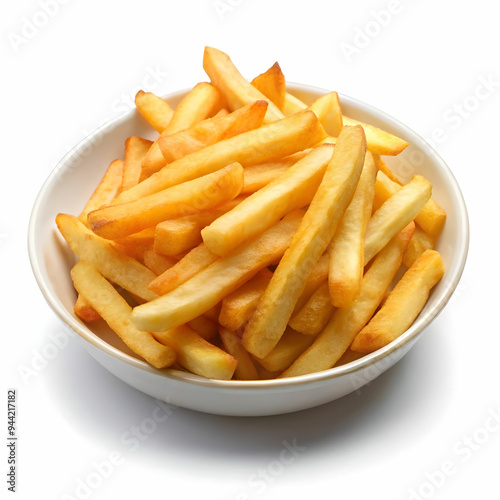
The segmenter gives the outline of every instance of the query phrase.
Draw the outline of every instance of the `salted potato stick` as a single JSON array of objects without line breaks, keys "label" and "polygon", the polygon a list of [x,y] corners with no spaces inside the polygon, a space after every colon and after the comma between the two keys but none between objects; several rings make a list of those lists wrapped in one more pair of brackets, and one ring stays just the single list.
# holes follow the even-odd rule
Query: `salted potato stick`
[{"label": "salted potato stick", "polygon": [[354,193],[364,163],[366,144],[363,129],[358,126],[344,128],[341,132],[323,179],[289,248],[276,268],[270,283],[259,303],[243,334],[243,344],[250,353],[260,358],[266,356],[279,341],[293,312],[296,303],[304,289],[307,278],[333,237],[343,213]]},{"label": "salted potato stick", "polygon": [[313,198],[322,180],[325,171],[333,153],[333,145],[323,145],[314,149],[304,158],[291,167],[277,179],[244,200],[240,204],[217,219],[201,231],[202,238],[209,249],[220,256],[225,255],[245,241],[255,236],[274,224],[282,217],[292,211],[303,207],[309,204]]},{"label": "salted potato stick", "polygon": [[200,315],[187,323],[188,327],[189,326],[204,339],[211,341],[217,337],[218,333],[218,325],[213,321],[204,315]]},{"label": "salted potato stick", "polygon": [[328,282],[332,304],[337,307],[346,307],[354,301],[360,290],[364,267],[364,238],[367,224],[371,214],[374,192],[374,186],[376,175],[376,167],[371,153],[367,151],[363,169],[355,192],[352,199],[343,216],[338,229],[331,244],[329,276]]},{"label": "salted potato stick", "polygon": [[311,345],[314,340],[314,336],[308,335],[304,335],[295,331],[288,326],[283,335],[278,343],[272,351],[265,357],[257,360],[260,365],[272,372],[278,372],[278,374],[287,368]]},{"label": "salted potato stick", "polygon": [[[430,198],[415,217],[415,222],[427,233],[433,238],[437,238],[440,234],[443,228],[446,218],[446,212],[434,199]],[[402,186],[398,183],[390,179],[383,171],[379,171],[377,175],[377,180],[375,185],[375,189],[377,201],[377,205],[379,206],[394,194],[400,190]]]},{"label": "salted potato stick", "polygon": [[205,47],[203,62],[203,67],[205,71],[210,78],[212,84],[218,88],[224,96],[230,109],[234,111],[246,104],[259,100],[265,100],[269,103],[264,122],[269,123],[273,121],[279,120],[285,116],[275,104],[243,77],[234,65],[228,55],[221,51],[211,47]]},{"label": "salted potato stick", "polygon": [[151,333],[140,331],[132,324],[130,320],[132,309],[126,301],[93,265],[88,262],[80,260],[72,269],[71,276],[76,290],[85,297],[91,305],[129,348],[156,368],[163,368],[173,365],[176,357],[173,349],[165,346],[156,341]]},{"label": "salted potato stick", "polygon": [[184,368],[195,374],[211,379],[230,380],[233,375],[237,365],[237,360],[232,356],[204,339],[191,328],[187,325],[183,325],[168,331],[155,333],[154,335],[157,340],[163,344],[170,347],[175,351],[176,357],[176,361]]},{"label": "salted potato stick", "polygon": [[135,308],[133,314],[134,324],[140,329],[159,331],[167,330],[184,323],[204,313],[221,301],[224,297],[235,290],[249,280],[260,270],[279,259],[288,247],[303,217],[303,211],[297,211],[290,214],[250,243],[241,246],[234,252],[225,257],[219,259],[184,283],[165,295],[153,301]]},{"label": "salted potato stick", "polygon": [[238,196],[243,185],[243,167],[236,162],[224,168],[196,179],[179,184],[132,202],[109,206],[92,212],[88,215],[89,225],[95,233],[109,239],[123,237],[153,226],[167,219],[180,217],[196,213],[213,208]]},{"label": "salted potato stick", "polygon": [[238,162],[244,166],[278,159],[301,151],[318,143],[324,138],[325,134],[315,114],[309,110],[295,115],[219,142],[175,161],[129,190],[116,197],[112,204],[128,202],[149,195],[180,183],[188,181],[215,171],[233,162]]},{"label": "salted potato stick", "polygon": [[308,150],[298,152],[292,155],[272,161],[246,166],[244,172],[244,183],[241,194],[251,194],[257,191],[276,179],[298,161],[306,156],[310,152],[309,148]]},{"label": "salted potato stick", "polygon": [[415,175],[409,183],[404,186],[396,193],[387,200],[373,215],[368,222],[365,235],[364,259],[365,265],[386,245],[388,241],[411,221],[412,221],[426,203],[430,198],[432,193],[432,187],[428,180],[419,175]]},{"label": "salted potato stick", "polygon": [[139,182],[142,168],[141,165],[144,157],[152,145],[152,141],[135,136],[132,136],[127,139],[125,143],[125,153],[123,167],[123,176],[120,191],[126,191],[135,185]]},{"label": "salted potato stick", "polygon": [[80,294],[78,296],[73,310],[74,310],[75,315],[79,317],[83,321],[88,323],[96,321],[102,318],[97,311],[91,306],[87,299]]},{"label": "salted potato stick", "polygon": [[119,192],[122,181],[123,169],[123,160],[114,160],[109,166],[104,175],[84,207],[78,218],[83,224],[88,225],[87,217],[88,213],[101,207],[109,204],[117,194]]},{"label": "salted potato stick", "polygon": [[145,155],[141,163],[141,173],[139,181],[141,182],[145,179],[149,177],[153,174],[161,170],[167,163],[161,151],[159,144],[157,140],[155,140],[148,151]]},{"label": "salted potato stick", "polygon": [[376,127],[343,115],[343,124],[348,126],[361,125],[365,131],[367,143],[367,149],[373,153],[384,155],[394,156],[400,153],[408,146],[408,143],[402,139]]},{"label": "salted potato stick", "polygon": [[225,350],[236,359],[238,363],[235,372],[235,378],[239,380],[259,380],[259,375],[251,357],[241,344],[241,339],[233,332],[223,327],[219,327],[219,334]]},{"label": "salted potato stick", "polygon": [[343,125],[342,112],[337,92],[330,92],[317,99],[308,107],[317,115],[327,134],[335,138],[338,137]]},{"label": "salted potato stick", "polygon": [[334,366],[348,348],[354,338],[370,319],[385,296],[388,289],[401,264],[403,255],[414,229],[414,224],[412,223],[390,241],[377,256],[363,278],[361,290],[355,302],[347,308],[338,308],[325,328],[315,339],[310,347],[286,370],[282,373],[280,377],[292,377],[325,370]]},{"label": "salted potato stick", "polygon": [[192,90],[179,102],[171,119],[168,125],[161,134],[172,134],[188,128],[201,121],[213,115],[221,108],[223,103],[221,94],[217,88],[207,82],[200,82],[194,86]]},{"label": "salted potato stick", "polygon": [[281,110],[285,102],[286,86],[285,78],[277,61],[276,63],[263,73],[254,78],[251,82],[252,85],[269,99]]},{"label": "salted potato stick", "polygon": [[133,258],[117,250],[113,242],[104,239],[92,232],[75,217],[65,214],[57,214],[56,223],[60,232],[75,254],[81,259],[87,261],[96,267],[98,271],[111,281],[145,301],[152,300],[158,296],[148,288],[149,283],[156,277],[153,272]]},{"label": "salted potato stick", "polygon": [[245,325],[256,308],[259,301],[270,281],[273,273],[268,269],[264,268],[251,279],[232,293],[226,296],[222,301],[221,311],[218,320],[222,326],[234,332],[238,331]]},{"label": "salted potato stick", "polygon": [[309,274],[305,282],[304,290],[303,290],[296,303],[294,309],[293,314],[296,314],[307,302],[312,295],[319,287],[322,283],[326,281],[328,277],[330,256],[327,248],[327,250],[320,258],[315,266]]},{"label": "salted potato stick", "polygon": [[435,244],[435,238],[432,237],[417,225],[415,228],[415,231],[411,239],[408,247],[405,253],[403,260],[404,265],[409,268],[413,263],[425,250],[429,249],[433,249]]},{"label": "salted potato stick", "polygon": [[285,117],[307,109],[307,105],[301,101],[295,96],[286,91],[283,107],[282,110],[285,115]]},{"label": "salted potato stick", "polygon": [[144,265],[154,272],[156,275],[160,275],[168,269],[172,267],[177,263],[177,259],[163,255],[154,251],[153,249],[148,249],[143,252],[143,257]]},{"label": "salted potato stick", "polygon": [[[213,86],[206,82],[200,82],[179,102],[167,126],[162,132],[163,135],[172,134],[188,128],[205,119],[213,115],[222,105],[222,100],[220,92]],[[165,166],[167,162],[163,156],[158,141],[155,141],[148,152],[145,156],[142,163],[141,181],[158,171]]]},{"label": "salted potato stick", "polygon": [[157,277],[149,285],[149,289],[159,295],[164,295],[188,280],[196,274],[207,267],[218,259],[219,257],[208,249],[203,242],[194,248],[189,252],[175,264]]},{"label": "salted potato stick", "polygon": [[225,116],[218,116],[200,121],[188,129],[181,130],[173,134],[168,133],[168,129],[159,137],[158,143],[165,161],[169,163],[217,142],[260,127],[263,121],[267,108],[267,101],[257,101],[241,108]]},{"label": "salted potato stick", "polygon": [[330,319],[335,309],[331,301],[329,286],[326,280],[312,295],[303,307],[295,314],[291,318],[289,323],[290,327],[299,332],[306,335],[317,335],[322,331]]},{"label": "salted potato stick", "polygon": [[202,243],[201,230],[216,219],[236,206],[245,198],[243,197],[238,197],[218,207],[192,215],[164,221],[156,225],[154,244],[154,249],[161,254],[169,256],[175,256],[187,251]]},{"label": "salted potato stick", "polygon": [[167,127],[174,113],[173,109],[170,106],[164,99],[150,92],[144,92],[143,90],[139,90],[135,97],[135,105],[143,117],[160,133]]},{"label": "salted potato stick", "polygon": [[434,287],[444,274],[444,267],[440,254],[434,250],[426,250],[412,265],[395,285],[380,309],[365,327],[357,334],[351,346],[351,350],[362,353],[370,353],[388,344],[397,338],[409,328],[427,301],[430,291]]}]

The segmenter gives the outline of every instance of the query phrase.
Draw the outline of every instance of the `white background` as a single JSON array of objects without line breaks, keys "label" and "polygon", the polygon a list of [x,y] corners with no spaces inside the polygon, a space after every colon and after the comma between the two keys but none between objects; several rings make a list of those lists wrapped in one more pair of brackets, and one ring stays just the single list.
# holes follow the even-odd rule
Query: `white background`
[{"label": "white background", "polygon": [[[7,388],[18,389],[18,465],[17,498],[32,499],[176,497],[214,499],[274,498],[411,499],[499,498],[500,424],[498,294],[498,229],[500,73],[498,16],[491,1],[374,0],[361,2],[232,0],[181,1],[49,0],[45,15],[41,1],[4,2],[1,20],[1,127],[0,240],[2,329],[2,397],[7,399]],[[336,90],[383,109],[431,141],[452,170],[463,190],[470,216],[471,242],[467,266],[455,297],[407,357],[360,392],[321,407],[288,415],[262,418],[228,418],[176,409],[143,440],[130,440],[134,427],[149,426],[152,418],[166,415],[153,399],[125,385],[98,365],[72,338],[54,353],[48,347],[64,330],[41,296],[31,272],[26,247],[26,233],[31,207],[41,185],[58,160],[90,131],[129,108],[138,87],[164,94],[206,79],[201,64],[204,44],[226,50],[244,75],[251,78],[278,60],[288,80]],[[1,445],[2,494],[6,492],[7,448]],[[300,449],[295,455],[285,453],[285,442]],[[0,423],[6,435],[6,402]],[[19,371],[30,367],[29,377]]]}]

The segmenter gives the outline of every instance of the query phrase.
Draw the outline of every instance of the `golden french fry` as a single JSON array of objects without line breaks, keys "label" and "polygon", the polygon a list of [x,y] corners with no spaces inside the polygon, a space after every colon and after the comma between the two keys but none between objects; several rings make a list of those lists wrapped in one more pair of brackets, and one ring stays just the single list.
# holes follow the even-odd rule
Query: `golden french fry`
[{"label": "golden french fry", "polygon": [[152,249],[154,241],[155,228],[151,227],[134,234],[114,240],[115,248],[121,252],[134,258],[143,263],[143,256],[145,251]]},{"label": "golden french fry", "polygon": [[329,271],[329,262],[330,258],[328,250],[320,258],[315,266],[309,274],[305,282],[304,289],[296,303],[293,312],[295,315],[305,305],[312,295],[319,287],[323,282],[327,280]]},{"label": "golden french fry", "polygon": [[335,367],[344,365],[359,359],[364,356],[363,354],[359,353],[357,353],[349,349],[347,349],[340,359],[335,363]]},{"label": "golden french fry", "polygon": [[223,327],[219,327],[219,333],[223,344],[226,351],[235,358],[238,362],[235,373],[235,378],[241,380],[256,380],[260,378],[251,357],[242,345],[239,337],[233,332]]},{"label": "golden french fry", "polygon": [[350,126],[361,125],[365,131],[367,143],[367,149],[373,153],[384,155],[394,156],[400,153],[408,146],[407,142],[385,131],[373,126],[343,115],[343,124]]},{"label": "golden french fry", "polygon": [[223,102],[219,90],[208,82],[200,82],[179,102],[171,119],[167,127],[162,132],[162,134],[172,134],[190,127],[201,121],[214,115],[222,106]]},{"label": "golden french fry", "polygon": [[[216,113],[222,105],[222,98],[220,92],[213,86],[206,82],[201,82],[196,85],[178,104],[167,126],[162,132],[163,135],[173,134],[191,127]],[[145,156],[142,163],[141,181],[162,169],[167,163],[162,153],[158,141],[155,141]]]},{"label": "golden french fry", "polygon": [[329,286],[326,280],[312,295],[303,307],[295,314],[291,318],[289,322],[290,327],[303,334],[315,336],[321,332],[329,321],[335,309],[331,301]]},{"label": "golden french fry", "polygon": [[184,283],[165,295],[155,300],[139,306],[134,309],[133,320],[137,327],[141,329],[159,331],[166,330],[184,323],[204,313],[250,279],[260,270],[279,259],[288,247],[303,217],[303,211],[297,211],[287,215],[284,219],[249,243],[243,245],[227,256],[219,259]]},{"label": "golden french fry", "polygon": [[[437,238],[440,234],[443,228],[446,218],[446,212],[434,199],[430,198],[415,217],[415,222],[427,233],[433,238]],[[402,186],[398,183],[390,179],[383,171],[379,171],[377,175],[377,180],[375,186],[376,198],[374,202],[375,208],[379,208],[387,199],[400,190]]]},{"label": "golden french fry", "polygon": [[217,323],[208,318],[206,315],[201,315],[186,323],[190,327],[204,339],[209,341],[213,341],[217,337],[218,333],[218,327]]},{"label": "golden french fry", "polygon": [[237,365],[237,361],[234,357],[212,344],[205,340],[191,328],[185,324],[178,327],[164,332],[158,332],[154,334],[155,338],[163,344],[170,347],[175,351],[176,357],[176,361],[184,368],[195,374],[211,379],[230,380],[232,377]]},{"label": "golden french fry", "polygon": [[335,138],[338,137],[343,125],[342,112],[337,92],[330,92],[316,99],[309,107],[318,117],[327,134]]},{"label": "golden french fry", "polygon": [[175,256],[190,250],[202,242],[201,230],[219,217],[239,204],[245,197],[238,197],[225,203],[221,206],[189,216],[182,217],[161,222],[156,226],[154,248],[159,253],[168,256]]},{"label": "golden french fry", "polygon": [[271,372],[281,372],[287,368],[311,345],[314,340],[314,337],[310,335],[304,335],[295,331],[288,326],[279,342],[269,354],[263,358],[257,360],[259,364]]},{"label": "golden french fry", "polygon": [[302,151],[278,160],[252,165],[246,166],[244,172],[244,183],[241,194],[250,194],[254,193],[279,177],[289,168],[309,153],[310,149]]},{"label": "golden french fry", "polygon": [[174,112],[167,102],[160,97],[150,92],[144,92],[143,90],[139,90],[135,97],[135,103],[137,108],[143,117],[160,133],[167,127],[174,113]]},{"label": "golden french fry", "polygon": [[256,308],[259,301],[272,276],[272,272],[269,269],[265,268],[260,271],[251,279],[232,293],[223,298],[221,310],[218,320],[220,325],[234,332],[238,331],[245,325]]},{"label": "golden french fry", "polygon": [[124,203],[149,195],[180,183],[188,181],[215,171],[233,162],[237,162],[244,166],[275,160],[290,155],[319,143],[324,137],[324,132],[315,114],[309,110],[289,117],[219,142],[175,161],[129,190],[122,193],[113,200],[113,204]]},{"label": "golden french fry", "polygon": [[78,218],[83,224],[88,225],[87,217],[89,212],[107,205],[113,200],[119,191],[122,182],[123,166],[123,160],[114,160],[109,166],[104,175],[83,209]]},{"label": "golden french fry", "polygon": [[430,199],[432,192],[432,186],[427,179],[419,175],[415,175],[409,183],[404,186],[396,193],[387,200],[373,215],[368,222],[365,235],[364,258],[365,265],[386,245],[391,238],[405,227],[409,222],[413,220],[425,204]]},{"label": "golden french fry", "polygon": [[289,116],[296,113],[307,109],[307,105],[301,101],[295,96],[287,92],[286,93],[282,111],[286,115],[284,116]]},{"label": "golden french fry", "polygon": [[136,136],[132,136],[127,139],[125,143],[125,157],[123,165],[123,176],[120,191],[126,191],[135,185],[139,182],[142,168],[141,166],[143,158],[150,148],[153,142]]},{"label": "golden french fry", "polygon": [[150,283],[149,288],[158,295],[164,295],[188,280],[196,274],[207,267],[218,259],[219,257],[208,249],[202,242],[201,244],[194,248],[174,265],[161,274]]},{"label": "golden french fry", "polygon": [[152,143],[150,148],[146,154],[145,154],[141,163],[141,172],[140,176],[139,181],[140,182],[149,177],[153,174],[161,170],[167,163],[161,151],[158,141],[157,140]]},{"label": "golden french fry", "polygon": [[265,72],[259,75],[252,80],[251,84],[269,99],[281,110],[285,102],[286,86],[285,78],[277,61],[274,65]]},{"label": "golden french fry", "polygon": [[166,256],[156,252],[152,249],[148,249],[143,252],[143,257],[144,265],[147,267],[157,275],[159,275],[163,273],[177,263],[177,261],[175,258]]},{"label": "golden french fry", "polygon": [[418,226],[415,227],[415,231],[411,239],[408,247],[405,253],[403,260],[404,265],[409,268],[413,263],[426,249],[434,249],[435,239]]},{"label": "golden french fry", "polygon": [[74,308],[74,314],[78,317],[83,321],[87,323],[98,321],[101,317],[97,311],[92,307],[86,298],[79,294],[76,301]]},{"label": "golden french fry", "polygon": [[363,278],[361,289],[357,299],[351,306],[344,308],[338,308],[325,328],[315,339],[310,347],[286,370],[282,373],[280,377],[292,377],[328,369],[334,366],[348,348],[354,338],[370,319],[384,297],[401,264],[403,255],[414,229],[413,223],[392,239],[377,256]]},{"label": "golden french fry", "polygon": [[130,321],[132,309],[125,300],[96,268],[88,262],[81,260],[72,268],[71,275],[76,290],[87,299],[90,304],[106,322],[109,326],[125,343],[129,348],[156,368],[163,368],[173,365],[176,357],[173,349],[163,346],[154,339],[151,333],[139,331]]},{"label": "golden french fry", "polygon": [[243,167],[236,162],[226,167],[204,176],[166,189],[137,200],[117,205],[113,205],[91,212],[88,216],[90,226],[96,234],[109,239],[123,237],[153,226],[169,218],[175,218],[200,212],[217,206],[238,196],[243,185]]},{"label": "golden french fry", "polygon": [[333,147],[329,145],[322,145],[312,150],[308,155],[291,167],[277,179],[244,200],[236,207],[224,214],[202,230],[201,234],[204,242],[211,251],[221,256],[225,255],[242,243],[254,237],[274,224],[282,217],[292,211],[303,207],[309,204],[316,193],[333,153]]},{"label": "golden french fry", "polygon": [[374,159],[375,157],[378,161],[378,169],[381,171],[388,177],[393,181],[401,185],[402,185],[402,183],[397,177],[390,169],[387,165],[380,157],[380,155],[374,154]]},{"label": "golden french fry", "polygon": [[148,285],[155,277],[154,273],[133,258],[118,251],[113,243],[98,236],[91,231],[76,218],[66,214],[57,214],[56,223],[62,235],[73,251],[80,259],[88,261],[96,267],[98,271],[111,281],[146,301],[154,299],[158,296],[148,289]]},{"label": "golden french fry", "polygon": [[243,344],[250,353],[260,358],[266,356],[279,341],[293,312],[296,303],[304,289],[307,277],[318,261],[332,238],[344,211],[353,196],[364,163],[366,144],[363,129],[358,127],[344,127],[340,134],[331,159],[323,179],[289,248],[277,267],[269,284],[243,334]]},{"label": "golden french fry", "polygon": [[337,307],[346,307],[354,301],[359,292],[364,269],[364,238],[367,224],[371,214],[374,192],[374,186],[376,175],[376,167],[371,153],[367,151],[363,169],[355,192],[352,199],[343,216],[338,229],[331,244],[329,278],[328,280],[332,304]]},{"label": "golden french fry", "polygon": [[225,116],[218,116],[206,119],[197,123],[191,127],[172,134],[168,134],[168,129],[159,137],[158,144],[164,158],[167,163],[172,162],[185,156],[217,142],[260,127],[263,121],[267,108],[267,101],[257,101],[241,108]]},{"label": "golden french fry", "polygon": [[203,62],[203,67],[205,71],[210,78],[212,84],[218,88],[224,96],[228,104],[229,108],[233,111],[245,105],[258,100],[264,100],[268,101],[268,108],[266,113],[265,122],[269,123],[273,121],[279,120],[284,117],[279,108],[242,76],[232,62],[228,55],[221,51],[210,47],[205,47]]},{"label": "golden french fry", "polygon": [[370,353],[390,343],[404,333],[411,325],[424,306],[431,290],[444,275],[444,267],[440,254],[434,250],[426,250],[412,265],[395,285],[380,309],[365,327],[357,334],[352,343],[351,350],[362,353]]}]

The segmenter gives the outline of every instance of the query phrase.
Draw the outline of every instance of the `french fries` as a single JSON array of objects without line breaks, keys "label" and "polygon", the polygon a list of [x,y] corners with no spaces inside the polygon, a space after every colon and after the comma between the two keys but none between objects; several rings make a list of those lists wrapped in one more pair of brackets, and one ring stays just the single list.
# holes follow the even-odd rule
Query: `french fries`
[{"label": "french fries", "polygon": [[314,112],[305,111],[239,135],[206,147],[171,163],[124,193],[119,194],[113,201],[113,205],[133,201],[173,186],[216,171],[236,161],[244,166],[278,159],[295,153],[317,144],[326,136]]},{"label": "french fries", "polygon": [[426,203],[430,198],[432,193],[432,187],[428,180],[421,176],[415,175],[410,182],[386,201],[373,215],[368,222],[365,234],[364,255],[365,265],[387,244],[389,240],[411,221],[412,221]]},{"label": "french fries", "polygon": [[246,104],[260,100],[267,100],[269,104],[266,114],[265,122],[269,123],[273,121],[279,120],[285,116],[274,103],[243,77],[234,65],[228,55],[214,48],[206,47],[203,59],[203,68],[210,78],[213,85],[218,88],[224,96],[231,110],[235,110]]},{"label": "french fries", "polygon": [[162,133],[169,124],[174,113],[172,109],[166,101],[152,93],[139,90],[135,97],[135,103],[137,108],[141,114],[153,127],[157,132]]},{"label": "french fries", "polygon": [[225,255],[242,243],[250,239],[268,228],[289,212],[303,207],[311,202],[320,184],[332,155],[333,149],[332,145],[322,145],[311,151],[308,155],[291,167],[277,179],[250,196],[237,206],[217,219],[201,231],[202,239],[210,250],[221,256]]},{"label": "french fries", "polygon": [[268,98],[281,110],[284,106],[286,93],[286,85],[285,78],[278,63],[277,62],[265,72],[259,75],[252,80],[251,84],[258,90]]},{"label": "french fries", "polygon": [[227,295],[232,292],[252,278],[257,272],[271,264],[281,257],[290,244],[303,216],[303,211],[295,211],[288,215],[281,221],[261,234],[259,238],[239,247],[237,251],[217,260],[212,264],[170,292],[156,299],[135,308],[132,317],[134,324],[140,329],[155,331],[163,331],[180,325],[202,314],[218,303]]},{"label": "french fries", "polygon": [[278,342],[285,329],[298,299],[304,288],[307,277],[328,245],[335,232],[339,221],[355,190],[363,165],[366,148],[366,143],[362,127],[345,127],[340,134],[330,162],[320,185],[292,242],[289,250],[280,262],[256,310],[247,326],[243,335],[243,344],[248,351],[258,357],[265,357]]},{"label": "french fries", "polygon": [[414,227],[412,222],[412,226],[407,228],[393,238],[389,244],[379,253],[363,278],[361,289],[357,300],[349,307],[337,309],[328,324],[307,350],[286,370],[282,373],[281,377],[290,377],[323,370],[333,367],[349,347],[354,338],[361,329],[369,320],[383,299],[402,261],[403,255],[413,232]]},{"label": "french fries", "polygon": [[199,150],[206,146],[213,144],[217,142],[257,128],[262,124],[267,108],[267,101],[257,101],[224,116],[216,116],[197,123],[190,128],[183,129],[174,134],[170,133],[168,127],[161,135],[157,141],[164,159],[168,163],[174,161]]},{"label": "french fries", "polygon": [[352,304],[356,298],[360,290],[364,267],[364,244],[366,227],[371,214],[374,192],[374,187],[376,172],[375,162],[371,153],[367,151],[363,169],[353,197],[342,218],[338,231],[334,238],[330,255],[329,277],[328,282],[332,305],[339,307],[346,307]]},{"label": "french fries", "polygon": [[167,219],[185,216],[213,208],[238,196],[243,186],[243,169],[239,163],[233,163],[227,167],[193,180],[169,188],[132,202],[105,207],[89,213],[88,218],[92,230],[97,234],[109,239],[127,236],[141,231]]},{"label": "french fries", "polygon": [[92,232],[76,218],[70,215],[58,214],[56,221],[59,230],[73,251],[80,259],[85,260],[94,265],[101,274],[108,279],[145,301],[152,300],[158,296],[147,287],[155,277],[154,273],[131,257],[117,250],[113,242],[104,239]]},{"label": "french fries", "polygon": [[202,63],[210,81],[195,85],[173,110],[163,98],[141,90],[136,96],[137,109],[157,135],[150,140],[134,135],[124,139],[123,159],[113,161],[78,217],[60,213],[55,220],[60,232],[78,259],[71,273],[77,295],[73,314],[99,332],[104,320],[134,353],[156,368],[173,367],[207,378],[247,380],[294,377],[349,363],[394,341],[407,330],[424,307],[430,292],[444,273],[443,261],[435,248],[447,215],[432,196],[432,184],[420,174],[403,184],[386,165],[382,155],[398,156],[408,145],[406,141],[378,127],[344,116],[338,92],[330,92],[306,104],[288,91],[284,75],[278,63],[248,82],[224,53],[207,46]]},{"label": "french fries", "polygon": [[88,302],[131,349],[157,368],[164,368],[172,365],[176,357],[173,350],[158,343],[150,333],[137,330],[130,320],[132,309],[125,300],[103,276],[88,262],[81,260],[72,269],[71,275],[76,290],[85,297]]},{"label": "french fries", "polygon": [[370,321],[356,336],[351,346],[352,351],[363,353],[370,353],[388,344],[405,332],[412,323],[425,304],[430,291],[442,277],[444,273],[444,267],[440,254],[434,250],[426,250],[422,255],[418,257],[395,286],[378,312]]},{"label": "french fries", "polygon": [[174,350],[176,357],[176,361],[184,368],[195,374],[208,378],[227,380],[231,379],[238,363],[236,359],[226,352],[204,339],[191,328],[187,325],[183,325],[176,328],[163,332],[154,333],[154,336],[158,341]]}]

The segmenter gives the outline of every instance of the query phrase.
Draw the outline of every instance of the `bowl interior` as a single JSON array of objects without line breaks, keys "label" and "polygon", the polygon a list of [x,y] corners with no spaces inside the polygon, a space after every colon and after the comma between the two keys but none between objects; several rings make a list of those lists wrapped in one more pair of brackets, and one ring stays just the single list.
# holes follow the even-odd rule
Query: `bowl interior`
[{"label": "bowl interior", "polygon": [[[54,220],[58,212],[78,215],[111,161],[122,157],[125,139],[134,134],[154,140],[154,133],[135,109],[100,128],[86,138],[64,157],[52,172],[43,186],[34,205],[30,222],[28,242],[30,258],[36,279],[47,302],[63,322],[88,342],[106,353],[140,369],[167,377],[175,376],[190,382],[198,380],[202,385],[212,382],[192,375],[170,370],[157,371],[133,354],[117,336],[104,327],[89,329],[73,315],[73,308],[76,295],[70,279],[70,269],[76,260],[57,231]],[[316,374],[300,377],[303,381],[340,376],[350,371],[362,368],[375,360],[381,359],[411,340],[439,313],[451,296],[458,283],[465,263],[468,247],[468,219],[463,197],[452,173],[442,160],[423,139],[405,126],[382,112],[347,96],[340,95],[343,112],[347,115],[380,127],[401,137],[409,142],[410,146],[396,158],[384,157],[390,168],[403,180],[408,180],[416,173],[422,174],[433,183],[433,197],[446,211],[448,215],[444,230],[436,247],[442,255],[446,270],[444,277],[433,290],[426,305],[412,326],[405,334],[388,346],[357,361]],[[289,85],[292,92],[308,104],[327,91],[299,85]],[[285,385],[291,383],[289,378],[276,381],[228,382],[229,385]],[[174,106],[186,92],[182,90],[166,98]]]}]

